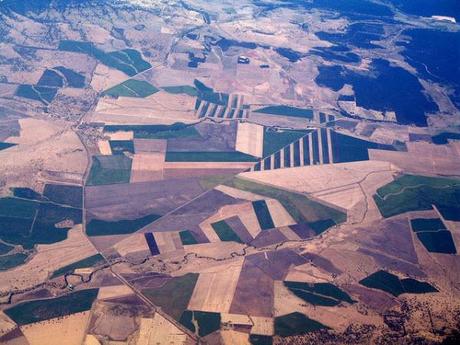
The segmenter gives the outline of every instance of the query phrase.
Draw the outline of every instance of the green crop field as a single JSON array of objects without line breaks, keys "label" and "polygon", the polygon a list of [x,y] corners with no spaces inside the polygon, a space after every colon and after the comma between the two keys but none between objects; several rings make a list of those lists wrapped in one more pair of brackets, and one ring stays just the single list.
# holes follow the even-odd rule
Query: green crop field
[{"label": "green crop field", "polygon": [[108,132],[125,131],[134,131],[134,137],[140,139],[166,139],[183,137],[196,138],[202,137],[193,125],[187,125],[183,123],[178,122],[171,125],[108,125],[104,127],[104,131]]},{"label": "green crop field", "polygon": [[50,279],[52,279],[65,274],[73,272],[75,269],[82,268],[91,267],[102,262],[104,262],[104,258],[100,254],[96,254],[94,255],[86,258],[65,266],[60,268],[52,273]]},{"label": "green crop field", "polygon": [[313,109],[305,109],[294,107],[282,105],[278,105],[276,106],[268,106],[254,111],[254,112],[267,114],[272,115],[278,115],[292,117],[296,117],[312,119],[313,117]]},{"label": "green crop field", "polygon": [[128,183],[130,179],[132,160],[124,155],[115,155],[111,156],[93,156],[93,160],[88,179],[86,183],[88,185],[101,185],[123,183]]},{"label": "green crop field", "polygon": [[183,245],[191,245],[196,244],[198,243],[194,236],[192,232],[188,230],[184,230],[179,232],[180,238]]},{"label": "green crop field", "polygon": [[438,290],[428,283],[418,281],[414,279],[409,278],[401,279],[395,275],[385,271],[380,270],[363,279],[359,283],[362,285],[367,287],[381,290],[389,293],[397,297],[398,296],[404,293],[422,293],[437,292]]},{"label": "green crop field", "polygon": [[179,320],[182,314],[186,309],[193,292],[196,283],[199,275],[195,273],[189,273],[183,276],[173,278],[160,287],[158,288],[153,288],[142,290],[143,294],[155,304],[161,307],[163,311],[177,320]]},{"label": "green crop field", "polygon": [[198,327],[198,334],[201,338],[211,333],[220,329],[221,317],[219,313],[212,312],[194,311],[186,310],[182,315],[179,322],[193,332],[197,331],[193,320],[195,321]]},{"label": "green crop field", "polygon": [[92,303],[96,298],[99,290],[97,289],[90,289],[77,291],[60,297],[48,299],[30,301],[21,303],[11,308],[5,310],[5,313],[15,322],[20,325],[23,325],[51,319],[85,311],[91,309]]},{"label": "green crop field", "polygon": [[263,153],[263,157],[266,157],[280,150],[287,145],[298,140],[302,137],[308,133],[305,131],[295,131],[291,130],[275,131],[271,129],[265,128],[264,130]]},{"label": "green crop field", "polygon": [[183,85],[179,86],[172,86],[162,87],[160,88],[167,92],[173,94],[186,94],[193,97],[196,97],[198,94],[197,89],[192,86],[186,85]]},{"label": "green crop field", "polygon": [[53,87],[28,85],[24,84],[23,85],[19,85],[16,91],[16,96],[25,98],[39,101],[46,105],[48,105],[55,97],[57,93],[57,88]]},{"label": "green crop field", "polygon": [[234,241],[239,243],[243,243],[243,242],[240,238],[233,230],[224,220],[210,224],[222,242],[223,241]]},{"label": "green crop field", "polygon": [[110,235],[129,234],[134,232],[138,230],[159,218],[159,215],[152,214],[139,218],[131,220],[107,221],[96,219],[91,220],[86,227],[86,232],[88,236],[101,236]]},{"label": "green crop field", "polygon": [[298,297],[309,303],[314,305],[329,306],[335,306],[339,304],[343,301],[349,303],[355,303],[348,294],[334,285],[329,283],[307,283],[301,282],[285,281],[284,284],[288,289]]},{"label": "green crop field", "polygon": [[16,253],[14,254],[0,256],[0,271],[5,271],[7,270],[23,264],[29,255],[22,253]]},{"label": "green crop field", "polygon": [[121,97],[119,96],[128,97],[135,97],[144,98],[153,94],[159,91],[159,89],[147,82],[142,80],[130,79],[109,89],[103,92],[104,95],[108,95],[114,97]]},{"label": "green crop field", "polygon": [[57,228],[55,224],[68,219],[77,224],[81,223],[82,219],[82,212],[80,208],[61,206],[45,201],[40,201],[25,199],[18,199],[14,197],[7,197],[5,198],[0,198],[0,239],[8,243],[21,245],[26,249],[31,249],[37,244],[49,244],[61,241],[67,238],[67,233],[70,228]]},{"label": "green crop field", "polygon": [[0,243],[0,255],[2,255],[6,254],[11,251],[14,247],[1,242]]},{"label": "green crop field", "polygon": [[131,49],[119,50],[121,51],[106,52],[96,47],[93,43],[89,42],[66,40],[62,40],[59,45],[58,49],[62,51],[67,51],[87,54],[87,55],[91,56],[106,66],[116,69],[123,72],[129,76],[133,76],[152,67],[148,62],[143,59],[141,55],[137,50]]},{"label": "green crop field", "polygon": [[446,219],[451,220],[457,213],[448,211],[452,209],[452,205],[457,205],[460,198],[460,180],[454,179],[429,177],[413,175],[405,175],[378,189],[376,194],[374,195],[374,199],[382,215],[387,218],[392,216],[411,211],[428,210],[432,209],[433,204],[437,206]]},{"label": "green crop field", "polygon": [[256,162],[258,158],[247,154],[235,151],[229,152],[183,152],[167,151],[166,154],[165,161],[170,162]]},{"label": "green crop field", "polygon": [[298,335],[307,333],[315,331],[322,329],[328,329],[328,327],[324,325],[319,322],[309,318],[303,314],[298,312],[294,312],[286,315],[280,316],[275,318],[275,334],[284,337]]},{"label": "green crop field", "polygon": [[267,205],[265,201],[266,200],[258,200],[253,202],[252,201],[252,205],[260,226],[262,230],[264,230],[271,229],[275,227]]},{"label": "green crop field", "polygon": [[[320,221],[329,222],[326,224],[338,224],[344,222],[346,219],[346,214],[342,212],[309,199],[304,195],[291,192],[236,177],[230,181],[223,182],[224,184],[238,189],[251,192],[270,198],[276,199],[283,205],[286,210],[294,219],[298,223],[306,223],[310,225]],[[323,225],[321,229],[322,231],[326,230]]]},{"label": "green crop field", "polygon": [[0,142],[0,151],[3,150],[7,149],[11,147],[16,146],[16,144],[8,143],[4,142]]}]

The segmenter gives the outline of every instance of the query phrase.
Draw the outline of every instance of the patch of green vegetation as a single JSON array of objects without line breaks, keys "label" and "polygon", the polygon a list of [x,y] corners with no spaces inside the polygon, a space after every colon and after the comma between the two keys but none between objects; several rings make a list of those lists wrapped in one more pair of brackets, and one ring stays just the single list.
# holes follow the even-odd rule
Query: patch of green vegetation
[{"label": "patch of green vegetation", "polygon": [[41,86],[54,87],[59,88],[64,86],[64,84],[63,77],[55,71],[54,70],[46,69],[39,80],[37,84],[37,85]]},{"label": "patch of green vegetation", "polygon": [[266,157],[280,150],[284,147],[306,135],[306,131],[282,130],[278,131],[268,128],[264,128],[263,153],[263,157]]},{"label": "patch of green vegetation", "polygon": [[319,221],[332,219],[336,225],[346,220],[346,214],[337,210],[309,199],[304,195],[291,192],[236,177],[232,180],[224,183],[225,185],[278,200],[293,218],[298,223],[310,223]]},{"label": "patch of green vegetation", "polygon": [[96,219],[91,220],[86,227],[86,232],[88,236],[100,236],[111,235],[128,234],[133,233],[154,221],[161,216],[153,214],[132,220],[107,221]]},{"label": "patch of green vegetation", "polygon": [[0,242],[0,255],[2,255],[6,254],[11,251],[14,247],[4,243]]},{"label": "patch of green vegetation", "polygon": [[183,85],[181,86],[175,86],[161,87],[163,90],[169,93],[174,94],[186,94],[190,96],[194,97],[198,95],[197,89],[193,87],[188,85]]},{"label": "patch of green vegetation", "polygon": [[259,109],[254,111],[255,112],[267,114],[272,115],[279,115],[293,117],[299,117],[304,118],[313,119],[313,110],[311,109],[306,109],[288,106],[282,105],[278,105],[276,106],[270,106]]},{"label": "patch of green vegetation", "polygon": [[275,334],[284,337],[298,335],[307,333],[315,331],[322,329],[327,329],[330,328],[298,312],[294,312],[286,315],[275,318]]},{"label": "patch of green vegetation", "polygon": [[50,279],[52,279],[72,272],[76,269],[81,268],[91,267],[104,261],[104,259],[101,254],[98,254],[91,256],[73,263],[60,268],[58,270],[54,271],[50,277]]},{"label": "patch of green vegetation", "polygon": [[446,228],[441,219],[437,218],[427,219],[420,218],[416,219],[413,219],[409,222],[411,222],[411,227],[414,232],[425,231],[435,231],[439,230],[446,229]]},{"label": "patch of green vegetation", "polygon": [[229,102],[229,95],[225,93],[223,93],[215,92],[212,88],[208,87],[203,83],[195,78],[194,83],[196,91],[197,89],[198,96],[198,100],[208,101],[207,102],[224,106],[227,106]]},{"label": "patch of green vegetation", "polygon": [[123,72],[129,76],[133,76],[138,73],[146,70],[152,67],[148,62],[144,60],[139,52],[133,49],[127,49],[119,51],[110,52],[106,52],[96,47],[92,42],[86,42],[67,40],[62,40],[59,45],[58,49],[64,51],[84,53],[96,59],[106,66],[114,68]]},{"label": "patch of green vegetation", "polygon": [[103,92],[104,95],[108,95],[114,97],[121,97],[119,96],[128,97],[139,97],[144,98],[153,94],[160,90],[154,86],[146,81],[133,79],[130,79],[109,89]]},{"label": "patch of green vegetation", "polygon": [[192,232],[188,230],[184,230],[179,232],[180,238],[183,245],[190,245],[197,244],[198,242],[195,238]]},{"label": "patch of green vegetation", "polygon": [[209,312],[197,311],[192,311],[186,310],[182,315],[179,322],[193,332],[196,332],[195,324],[192,322],[195,321],[198,326],[198,336],[203,337],[216,331],[220,329],[221,318],[220,313]]},{"label": "patch of green vegetation", "polygon": [[193,292],[196,283],[199,275],[195,273],[189,273],[183,276],[173,278],[160,287],[156,288],[146,289],[141,292],[156,305],[161,307],[167,314],[178,320],[186,309]]},{"label": "patch of green vegetation", "polygon": [[123,155],[125,151],[126,152],[130,152],[130,153],[134,154],[134,144],[132,140],[110,140],[109,142],[111,149],[113,155]]},{"label": "patch of green vegetation", "polygon": [[16,144],[9,143],[5,142],[0,142],[0,151],[7,149],[11,147],[16,146]]},{"label": "patch of green vegetation", "polygon": [[22,84],[24,85],[19,85],[16,91],[16,96],[25,98],[39,101],[46,105],[48,105],[55,97],[58,89],[54,87],[37,86]]},{"label": "patch of green vegetation", "polygon": [[86,184],[89,185],[102,185],[122,183],[129,183],[131,171],[132,160],[124,155],[115,155],[111,156],[93,156],[93,160],[90,172]]},{"label": "patch of green vegetation", "polygon": [[331,219],[323,219],[325,220],[321,220],[313,222],[308,222],[309,227],[313,229],[318,236],[320,234],[329,228],[336,225],[336,223]]},{"label": "patch of green vegetation", "polygon": [[260,226],[262,230],[265,230],[274,228],[275,226],[269,210],[265,200],[258,200],[252,202],[252,205]]},{"label": "patch of green vegetation", "polygon": [[20,325],[28,324],[51,319],[81,312],[91,309],[93,301],[96,299],[98,292],[98,288],[92,289],[82,290],[56,298],[30,301],[21,303],[4,311],[13,321]]},{"label": "patch of green vegetation", "polygon": [[21,198],[35,200],[40,200],[43,198],[42,195],[29,188],[21,187],[14,187],[10,189],[12,190],[14,196],[18,198]]},{"label": "patch of green vegetation", "polygon": [[429,231],[417,232],[417,236],[422,243],[429,252],[437,253],[450,254],[456,254],[456,248],[450,231],[446,230],[442,230],[438,231]]},{"label": "patch of green vegetation", "polygon": [[349,303],[355,303],[348,294],[339,288],[332,284],[328,283],[307,283],[301,282],[285,281],[284,284],[290,291],[300,298],[313,305],[332,306],[338,305],[342,301]]},{"label": "patch of green vegetation", "polygon": [[404,293],[421,293],[435,292],[439,291],[429,284],[425,282],[421,282],[414,279],[406,278],[401,280],[397,276],[382,270],[380,270],[363,279],[359,283],[369,288],[378,289],[389,293],[396,297]]},{"label": "patch of green vegetation", "polygon": [[5,271],[7,270],[18,266],[24,264],[28,256],[27,254],[21,253],[15,253],[15,254],[0,256],[0,271]]},{"label": "patch of green vegetation", "polygon": [[170,162],[255,162],[259,159],[251,155],[236,151],[228,152],[187,152],[169,151],[166,152],[165,161]]},{"label": "patch of green vegetation", "polygon": [[[436,205],[440,209],[451,209],[452,205],[457,205],[460,201],[460,180],[454,179],[429,177],[413,175],[404,175],[394,181],[378,189],[376,194],[374,195],[374,199],[382,215],[387,218],[392,216],[411,211],[428,210],[432,209],[432,204]],[[442,215],[449,220],[453,217],[460,217],[454,212],[450,212]]]},{"label": "patch of green vegetation", "polygon": [[72,220],[76,225],[82,222],[82,213],[81,209],[72,207],[61,206],[44,201],[39,201],[24,199],[20,199],[9,197],[0,199],[0,239],[8,243],[22,245],[25,249],[29,249],[33,248],[35,244],[49,244],[61,241],[67,238],[67,233],[70,228],[57,228],[55,224],[67,220]]},{"label": "patch of green vegetation", "polygon": [[250,344],[255,345],[272,345],[273,343],[273,337],[265,335],[250,334],[249,338]]},{"label": "patch of green vegetation", "polygon": [[222,220],[211,224],[212,227],[222,242],[223,241],[234,241],[239,243],[243,243],[243,242],[240,238],[233,230],[225,221],[226,220]]},{"label": "patch of green vegetation", "polygon": [[85,86],[85,76],[70,69],[66,68],[62,66],[59,66],[54,68],[56,70],[60,72],[66,79],[67,84],[69,87],[78,88],[84,88]]},{"label": "patch of green vegetation", "polygon": [[104,131],[110,132],[123,131],[134,131],[134,137],[140,139],[166,139],[182,137],[196,138],[200,138],[201,136],[194,126],[178,122],[171,125],[108,125],[104,127]]},{"label": "patch of green vegetation", "polygon": [[201,187],[206,190],[211,189],[226,182],[227,181],[232,180],[234,176],[234,174],[216,174],[218,175],[213,175],[203,176],[199,177],[199,182]]}]

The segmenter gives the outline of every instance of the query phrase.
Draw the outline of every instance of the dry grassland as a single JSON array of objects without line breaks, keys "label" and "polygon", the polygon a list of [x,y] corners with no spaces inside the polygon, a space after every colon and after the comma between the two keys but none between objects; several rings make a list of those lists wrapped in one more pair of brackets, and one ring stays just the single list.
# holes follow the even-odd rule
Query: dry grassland
[{"label": "dry grassland", "polygon": [[289,240],[293,240],[293,241],[297,240],[301,240],[301,238],[292,230],[288,227],[286,226],[284,226],[277,229]]},{"label": "dry grassland", "polygon": [[0,311],[0,337],[5,334],[12,330],[16,327],[16,323],[10,319],[7,315],[2,312],[4,311]]},{"label": "dry grassland", "polygon": [[301,265],[290,268],[286,276],[285,280],[288,281],[310,282],[314,283],[321,282],[328,282],[332,275],[328,272],[327,273],[309,263],[305,264]]},{"label": "dry grassland", "polygon": [[8,291],[14,288],[18,289],[22,289],[33,286],[46,280],[49,274],[62,267],[98,253],[84,234],[81,225],[77,225],[68,232],[68,238],[63,241],[47,245],[37,245],[37,252],[32,259],[23,265],[11,270],[2,273],[2,278],[0,281],[0,291]]},{"label": "dry grassland", "polygon": [[91,117],[92,121],[119,124],[172,124],[176,122],[192,123],[196,121],[194,106],[195,102],[195,98],[182,94],[175,95],[160,91],[148,97],[144,98],[120,97],[116,99],[105,97],[100,99],[94,112]]},{"label": "dry grassland", "polygon": [[88,323],[91,312],[87,311],[60,318],[56,318],[20,327],[30,345],[79,345],[84,341],[86,327]]},{"label": "dry grassland", "polygon": [[180,237],[178,232],[155,232],[154,235],[155,240],[158,246],[160,253],[166,253],[181,249],[183,248],[181,242]]},{"label": "dry grassland", "polygon": [[258,157],[262,157],[263,153],[263,147],[264,127],[256,124],[248,123],[244,123],[238,122],[237,134],[235,150]]},{"label": "dry grassland", "polygon": [[460,150],[458,150],[458,144],[436,145],[424,142],[407,142],[408,152],[387,151],[379,150],[369,150],[369,159],[390,162],[407,172],[418,174],[427,174],[432,175],[436,174],[447,175],[457,175],[460,170]]},{"label": "dry grassland", "polygon": [[173,324],[158,313],[156,313],[153,318],[141,318],[140,323],[139,334],[135,345],[155,345],[159,344],[180,345],[184,344],[187,340],[187,335],[180,330]]},{"label": "dry grassland", "polygon": [[96,68],[93,74],[93,77],[90,84],[93,89],[99,92],[101,92],[121,83],[129,77],[122,72],[111,68],[100,63],[96,67]]},{"label": "dry grassland", "polygon": [[234,265],[226,267],[225,271],[219,270],[212,272],[200,273],[198,280],[195,286],[193,294],[188,305],[188,309],[193,310],[228,313],[231,305],[238,281],[242,266],[242,260]]},{"label": "dry grassland", "polygon": [[21,130],[19,137],[10,137],[5,141],[19,144],[7,150],[0,151],[0,174],[6,183],[5,187],[16,186],[25,186],[33,188],[41,181],[44,175],[55,172],[63,173],[76,178],[76,183],[82,183],[82,178],[88,163],[86,152],[81,142],[76,134],[68,128],[66,123],[52,122],[30,118],[19,119]]}]

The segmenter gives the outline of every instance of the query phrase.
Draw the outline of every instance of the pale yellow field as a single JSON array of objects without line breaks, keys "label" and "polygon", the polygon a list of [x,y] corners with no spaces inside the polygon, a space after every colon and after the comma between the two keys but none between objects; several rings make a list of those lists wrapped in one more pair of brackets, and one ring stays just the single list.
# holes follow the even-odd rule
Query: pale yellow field
[{"label": "pale yellow field", "polygon": [[133,131],[117,131],[116,132],[112,132],[104,133],[111,138],[109,139],[111,140],[133,140],[134,135]]},{"label": "pale yellow field", "polygon": [[163,170],[165,154],[164,152],[156,152],[152,153],[137,153],[133,155],[132,167],[131,172],[130,182],[138,182],[158,180],[163,178]]},{"label": "pale yellow field", "polygon": [[228,266],[224,271],[218,270],[214,272],[201,273],[196,284],[188,306],[188,310],[193,310],[213,312],[221,312],[228,313],[233,297],[241,270],[242,266],[242,261],[241,261],[232,266]]},{"label": "pale yellow field", "polygon": [[78,225],[68,231],[68,238],[63,241],[47,245],[37,245],[37,252],[32,259],[23,265],[8,271],[2,273],[2,278],[0,281],[0,291],[8,291],[14,287],[16,289],[23,289],[40,283],[46,280],[49,274],[62,267],[98,253],[82,231],[82,226]]},{"label": "pale yellow field", "polygon": [[140,318],[140,323],[139,334],[135,345],[155,345],[159,344],[180,345],[184,344],[187,340],[187,335],[184,333],[173,324],[158,313],[156,313],[153,318]]},{"label": "pale yellow field", "polygon": [[304,264],[290,268],[285,279],[287,281],[311,282],[315,283],[320,282],[328,282],[331,278],[331,274],[327,272],[327,273],[309,263]]},{"label": "pale yellow field", "polygon": [[285,226],[283,227],[279,227],[278,230],[289,240],[300,240],[301,238],[292,230],[289,227]]},{"label": "pale yellow field", "polygon": [[296,224],[296,222],[281,204],[278,200],[272,199],[267,199],[266,202],[268,208],[271,216],[274,223],[275,227],[282,227],[291,225]]},{"label": "pale yellow field", "polygon": [[258,157],[262,157],[263,153],[263,147],[264,127],[256,124],[238,122],[237,134],[235,150],[252,155]]},{"label": "pale yellow field", "polygon": [[112,155],[112,153],[109,141],[107,140],[100,140],[98,143],[98,145],[99,151],[101,155]]},{"label": "pale yellow field", "polygon": [[221,332],[221,336],[224,344],[227,345],[236,345],[234,344],[243,345],[250,345],[249,339],[249,335],[246,333],[239,332],[231,330],[222,330]]},{"label": "pale yellow field", "polygon": [[192,123],[196,121],[194,108],[195,98],[182,94],[174,95],[161,91],[145,98],[121,97],[116,99],[105,97],[100,99],[94,112],[91,117],[92,121],[117,124],[172,124],[176,122]]},{"label": "pale yellow field", "polygon": [[249,201],[255,201],[264,199],[264,197],[250,192],[223,185],[220,185],[214,188],[214,189],[226,194],[232,197]]},{"label": "pale yellow field", "polygon": [[149,248],[145,239],[145,235],[142,233],[135,233],[126,238],[119,242],[114,245],[114,249],[122,256],[126,256],[128,254],[132,253],[145,251],[149,251]]},{"label": "pale yellow field", "polygon": [[155,232],[154,237],[160,251],[160,253],[164,253],[171,252],[177,250],[182,248],[177,248],[177,245],[181,243],[180,237],[178,232]]},{"label": "pale yellow field", "polygon": [[253,328],[252,326],[251,333],[254,334],[262,335],[266,335],[270,336],[274,334],[274,320],[273,318],[265,317],[251,316],[251,319],[253,323]]},{"label": "pale yellow field", "polygon": [[101,345],[101,344],[97,338],[96,337],[96,336],[88,334],[85,338],[84,343],[83,345]]},{"label": "pale yellow field", "polygon": [[7,333],[16,327],[16,323],[9,318],[3,311],[0,311],[0,337],[5,334]]},{"label": "pale yellow field", "polygon": [[20,327],[20,328],[30,345],[80,345],[84,340],[86,328],[91,312],[87,311],[60,318],[52,319]]},{"label": "pale yellow field", "polygon": [[115,285],[113,286],[106,286],[99,288],[98,297],[98,299],[102,300],[125,296],[133,294],[133,292],[128,286],[124,285]]},{"label": "pale yellow field", "polygon": [[252,326],[253,324],[251,320],[248,315],[237,314],[221,313],[221,321],[223,324],[240,325],[245,325]]}]

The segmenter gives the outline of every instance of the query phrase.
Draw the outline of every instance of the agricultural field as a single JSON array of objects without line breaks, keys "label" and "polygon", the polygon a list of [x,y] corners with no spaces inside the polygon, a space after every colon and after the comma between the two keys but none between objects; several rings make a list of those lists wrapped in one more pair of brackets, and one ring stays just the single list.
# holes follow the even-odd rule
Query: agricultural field
[{"label": "agricultural field", "polygon": [[7,345],[172,345],[391,344],[458,344],[460,212],[460,112],[458,62],[459,20],[452,1],[423,1],[414,6],[401,0],[305,1],[81,1],[5,1],[0,1],[0,224],[0,343]]}]

